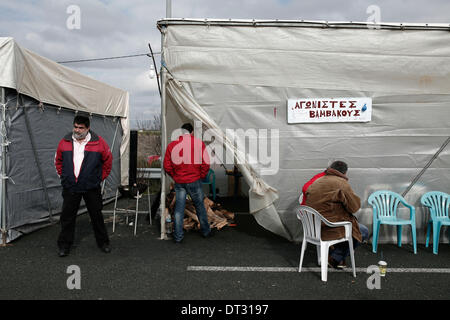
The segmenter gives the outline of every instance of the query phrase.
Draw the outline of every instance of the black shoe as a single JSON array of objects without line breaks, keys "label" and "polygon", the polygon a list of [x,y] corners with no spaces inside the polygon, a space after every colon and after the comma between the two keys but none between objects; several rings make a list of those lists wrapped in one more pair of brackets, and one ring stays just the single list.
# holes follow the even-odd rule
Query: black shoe
[{"label": "black shoe", "polygon": [[183,240],[184,239],[182,239],[178,241],[174,239],[173,238],[173,242],[176,244],[181,244]]},{"label": "black shoe", "polygon": [[65,248],[59,248],[58,252],[58,256],[61,257],[65,257],[69,255],[70,250]]},{"label": "black shoe", "polygon": [[329,257],[328,262],[328,266],[334,268],[334,269],[338,269],[339,262],[334,259],[331,257]]},{"label": "black shoe", "polygon": [[105,253],[109,253],[111,252],[111,248],[110,248],[109,244],[105,244],[101,246],[100,249],[101,251]]},{"label": "black shoe", "polygon": [[213,237],[215,233],[214,229],[210,229],[210,232],[208,234],[204,235],[202,233],[202,237],[205,238],[209,238]]}]

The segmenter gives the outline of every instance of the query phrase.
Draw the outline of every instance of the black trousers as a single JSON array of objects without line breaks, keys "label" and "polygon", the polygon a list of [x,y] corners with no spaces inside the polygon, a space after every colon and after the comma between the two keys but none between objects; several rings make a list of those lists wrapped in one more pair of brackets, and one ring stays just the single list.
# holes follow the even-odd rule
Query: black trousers
[{"label": "black trousers", "polygon": [[100,247],[106,244],[109,244],[109,240],[102,213],[103,206],[101,192],[101,188],[96,188],[83,193],[76,193],[63,189],[63,206],[60,219],[61,231],[57,243],[59,248],[64,248],[69,249],[72,245],[74,241],[76,220],[77,214],[82,197],[84,199],[88,212],[89,213],[97,244]]}]

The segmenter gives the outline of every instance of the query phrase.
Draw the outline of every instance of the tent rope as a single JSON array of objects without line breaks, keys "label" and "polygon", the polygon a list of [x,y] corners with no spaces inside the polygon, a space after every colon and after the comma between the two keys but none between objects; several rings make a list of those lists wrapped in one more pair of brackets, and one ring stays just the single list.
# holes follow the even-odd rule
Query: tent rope
[{"label": "tent rope", "polygon": [[402,194],[403,197],[406,197],[405,196],[417,182],[420,178],[431,165],[433,162],[446,147],[450,142],[450,137],[448,137],[444,143],[439,149],[433,156],[423,169],[420,172],[413,180],[409,186],[407,188]]}]

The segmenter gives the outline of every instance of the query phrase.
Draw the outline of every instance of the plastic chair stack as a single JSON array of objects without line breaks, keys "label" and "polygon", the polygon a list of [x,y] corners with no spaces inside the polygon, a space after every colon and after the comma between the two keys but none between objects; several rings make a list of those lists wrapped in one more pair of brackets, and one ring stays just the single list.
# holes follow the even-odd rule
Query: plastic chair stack
[{"label": "plastic chair stack", "polygon": [[[356,277],[352,232],[352,223],[346,221],[333,223],[324,218],[321,214],[311,207],[301,205],[297,212],[297,217],[301,222],[303,226],[303,239],[299,267],[298,272],[301,272],[304,254],[308,242],[317,246],[318,263],[321,267],[321,280],[325,282],[327,281],[328,262],[329,247],[337,243],[348,241],[350,252],[351,262],[353,270],[353,277]],[[321,238],[321,226],[322,222],[329,227],[345,227],[345,237],[340,239],[328,241],[323,241]]]},{"label": "plastic chair stack", "polygon": [[[369,204],[373,206],[373,234],[372,247],[373,253],[376,253],[380,226],[382,224],[393,225],[397,225],[397,242],[399,247],[401,247],[402,227],[404,225],[411,225],[413,247],[415,255],[417,253],[416,236],[415,209],[412,205],[408,204],[402,196],[394,192],[385,190],[377,191],[371,194],[368,199]],[[400,203],[410,210],[410,219],[400,219],[397,214]]]},{"label": "plastic chair stack", "polygon": [[[438,255],[438,247],[439,243],[440,233],[441,226],[450,226],[449,208],[450,206],[450,195],[446,193],[436,191],[432,191],[425,194],[421,197],[421,203],[425,206],[429,208],[430,212],[430,220],[428,223],[427,228],[426,247],[430,246],[429,245],[431,226],[433,229],[433,253]],[[450,227],[449,232],[450,234]]]}]

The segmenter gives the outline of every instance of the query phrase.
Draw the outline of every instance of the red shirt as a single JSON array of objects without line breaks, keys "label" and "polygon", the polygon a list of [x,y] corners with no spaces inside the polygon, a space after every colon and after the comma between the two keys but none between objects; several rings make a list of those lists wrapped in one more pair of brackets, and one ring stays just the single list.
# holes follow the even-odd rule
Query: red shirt
[{"label": "red shirt", "polygon": [[178,140],[171,142],[166,149],[163,165],[165,171],[173,178],[176,183],[191,183],[201,179],[205,178],[208,173],[210,167],[209,162],[209,155],[203,142],[190,134],[184,134],[179,137]]},{"label": "red shirt", "polygon": [[311,179],[306,183],[304,184],[302,189],[303,197],[301,205],[305,205],[306,201],[306,192],[310,185],[314,182],[319,178],[323,177],[326,173],[326,171],[325,171],[318,174],[317,174]]}]

